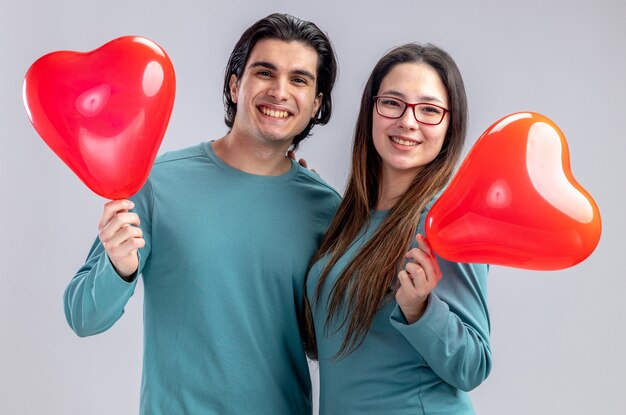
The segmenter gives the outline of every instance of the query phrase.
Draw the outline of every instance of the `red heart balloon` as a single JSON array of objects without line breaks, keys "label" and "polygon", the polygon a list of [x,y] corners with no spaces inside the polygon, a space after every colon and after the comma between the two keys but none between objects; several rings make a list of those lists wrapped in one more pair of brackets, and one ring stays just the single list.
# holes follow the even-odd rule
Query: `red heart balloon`
[{"label": "red heart balloon", "polygon": [[126,36],[114,40],[90,52],[57,51],[43,56],[32,65],[25,76],[23,98],[27,113],[34,127],[47,144],[92,191],[108,199],[126,198],[137,192],[146,181],[168,124],[175,96],[175,74],[170,59],[162,48],[150,40],[135,36]]},{"label": "red heart balloon", "polygon": [[553,270],[567,268],[580,262],[591,254],[599,242],[601,231],[601,220],[597,205],[588,193],[574,178],[571,171],[567,143],[559,127],[546,117],[537,113],[523,112],[506,116],[487,129],[471,149],[448,187],[430,210],[426,220],[426,233],[432,247],[441,257],[458,262],[485,263],[537,270]]}]

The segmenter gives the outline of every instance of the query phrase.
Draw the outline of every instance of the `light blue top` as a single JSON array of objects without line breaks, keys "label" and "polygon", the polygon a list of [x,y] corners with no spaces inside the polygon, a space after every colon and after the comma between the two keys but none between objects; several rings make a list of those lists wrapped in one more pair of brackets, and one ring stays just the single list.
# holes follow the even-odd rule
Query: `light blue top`
[{"label": "light blue top", "polygon": [[[309,262],[339,203],[340,196],[316,175],[293,162],[290,170],[281,176],[256,176],[233,169],[215,155],[209,142],[166,154],[157,160],[147,183],[133,198],[147,245],[140,252],[140,272],[144,285],[144,357],[140,413],[153,415],[192,414],[310,414],[310,380],[299,327],[303,282]],[[85,263],[65,291],[65,312],[68,323],[79,336],[93,335],[109,329],[123,314],[125,305],[133,293],[137,279],[128,284],[118,276],[97,239]]]},{"label": "light blue top", "polygon": [[[307,291],[312,304],[319,356],[320,386],[320,415],[381,414],[406,415],[425,414],[440,414],[461,415],[475,413],[466,391],[476,388],[488,375],[491,365],[491,354],[489,342],[489,321],[486,296],[488,265],[454,263],[438,258],[443,277],[429,297],[425,313],[416,323],[408,324],[394,298],[388,302],[376,315],[368,334],[360,347],[342,359],[333,359],[339,349],[345,335],[345,327],[336,332],[337,326],[332,326],[325,334],[324,329],[329,292],[341,272],[388,215],[388,211],[374,211],[369,224],[331,271],[323,289],[319,305],[315,305],[313,298],[321,272],[328,260],[322,259],[312,266],[307,283]],[[424,234],[425,209],[418,227],[420,233]]]}]

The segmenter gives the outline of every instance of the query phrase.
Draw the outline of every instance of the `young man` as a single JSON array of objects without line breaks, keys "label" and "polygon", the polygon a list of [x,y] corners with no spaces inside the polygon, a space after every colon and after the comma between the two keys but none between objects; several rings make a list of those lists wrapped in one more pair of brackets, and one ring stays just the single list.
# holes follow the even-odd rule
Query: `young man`
[{"label": "young man", "polygon": [[309,374],[299,329],[303,283],[308,264],[339,202],[339,195],[316,176],[285,156],[288,148],[295,148],[309,133],[314,124],[325,124],[331,115],[331,94],[336,72],[336,60],[329,40],[314,24],[287,15],[273,14],[255,23],[242,36],[232,52],[225,74],[224,93],[229,131],[223,138],[160,156],[147,183],[133,199],[108,202],[99,223],[99,235],[87,259],[65,291],[65,310],[68,323],[79,336],[93,335],[108,329],[120,318],[141,273],[144,281],[144,363],[140,405],[142,414],[309,414],[311,410]]}]

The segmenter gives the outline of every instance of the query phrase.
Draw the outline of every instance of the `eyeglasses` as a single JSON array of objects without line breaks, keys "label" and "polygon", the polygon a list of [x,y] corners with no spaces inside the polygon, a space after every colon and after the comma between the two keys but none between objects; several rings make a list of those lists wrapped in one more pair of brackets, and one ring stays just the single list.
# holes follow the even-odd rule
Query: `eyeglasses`
[{"label": "eyeglasses", "polygon": [[408,107],[413,108],[413,113],[417,122],[428,125],[437,125],[441,123],[446,114],[449,110],[440,106],[428,103],[408,103],[395,97],[387,96],[374,96],[377,113],[381,116],[392,119],[397,119],[402,117]]}]

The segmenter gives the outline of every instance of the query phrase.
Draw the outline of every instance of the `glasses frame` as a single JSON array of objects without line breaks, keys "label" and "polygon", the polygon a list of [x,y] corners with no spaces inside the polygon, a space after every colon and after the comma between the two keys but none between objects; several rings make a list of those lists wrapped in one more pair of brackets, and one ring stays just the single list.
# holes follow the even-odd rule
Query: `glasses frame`
[{"label": "glasses frame", "polygon": [[[412,108],[412,112],[416,121],[421,124],[426,125],[439,125],[450,111],[442,106],[426,102],[410,103],[402,100],[397,97],[393,96],[380,95],[380,96],[373,96],[374,103],[377,113],[381,116],[385,118],[392,119],[398,119],[403,117],[405,112],[406,112],[407,108]],[[438,123],[430,123],[419,120],[415,112],[415,107],[424,104],[436,107],[443,111],[441,118]],[[406,106],[400,115],[396,117],[393,117],[381,114],[378,103],[381,98],[388,98],[396,100],[401,102]]]}]

